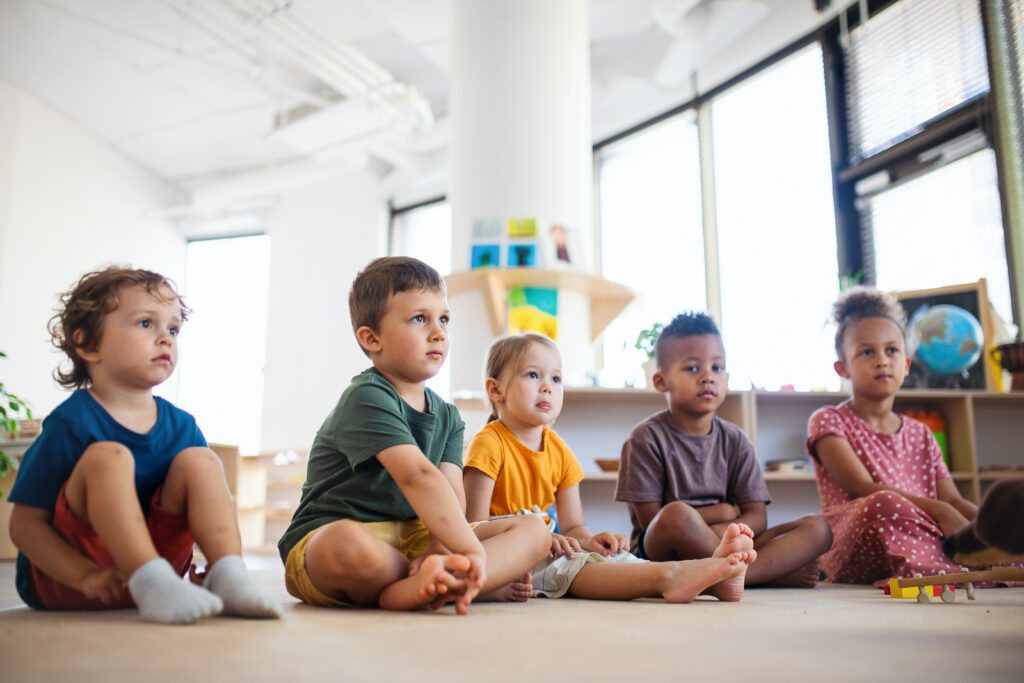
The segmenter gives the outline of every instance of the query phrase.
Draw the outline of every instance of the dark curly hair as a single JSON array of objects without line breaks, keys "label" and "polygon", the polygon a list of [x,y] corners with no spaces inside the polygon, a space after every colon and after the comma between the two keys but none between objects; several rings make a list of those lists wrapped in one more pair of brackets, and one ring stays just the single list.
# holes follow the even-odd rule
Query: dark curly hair
[{"label": "dark curly hair", "polygon": [[667,343],[670,339],[701,335],[710,335],[721,336],[719,329],[713,318],[708,313],[693,311],[677,314],[668,325],[664,327],[659,336],[654,349],[657,366],[662,369],[664,365]]},{"label": "dark curly hair", "polygon": [[[411,290],[427,290],[446,294],[445,282],[435,269],[420,260],[409,257],[381,257],[372,261],[356,276],[351,288],[348,301],[353,332],[364,326],[377,331],[387,308],[388,300],[392,295]],[[367,351],[363,349],[364,354],[369,355]]]},{"label": "dark curly hair", "polygon": [[70,389],[88,386],[91,382],[86,362],[79,356],[78,350],[95,351],[101,339],[105,316],[117,309],[119,292],[123,287],[142,286],[150,294],[162,298],[161,289],[167,287],[180,305],[182,322],[186,320],[191,311],[185,304],[172,280],[151,271],[120,266],[112,266],[102,270],[88,273],[67,291],[60,295],[61,307],[47,324],[53,345],[65,354],[71,364],[71,368],[65,371],[58,367],[54,372],[54,378],[60,385]]},{"label": "dark curly hair", "polygon": [[867,318],[885,318],[895,323],[905,338],[906,332],[906,313],[894,295],[866,286],[856,286],[843,291],[832,307],[832,315],[837,327],[835,338],[835,347],[838,357],[842,359],[842,346],[845,334],[850,324]]}]

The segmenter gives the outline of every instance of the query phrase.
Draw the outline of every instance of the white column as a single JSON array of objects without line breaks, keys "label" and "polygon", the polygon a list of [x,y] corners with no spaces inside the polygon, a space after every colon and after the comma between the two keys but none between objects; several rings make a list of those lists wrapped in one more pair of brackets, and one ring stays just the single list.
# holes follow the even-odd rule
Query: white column
[{"label": "white column", "polygon": [[[573,255],[575,268],[588,269],[592,258],[592,174],[589,49],[586,0],[454,0],[452,6],[450,196],[453,225],[453,271],[469,269],[474,220],[537,217],[539,232],[558,222],[577,232],[579,255]],[[475,293],[453,296],[452,390],[482,390],[482,368],[491,337],[481,295]],[[559,338],[567,380],[579,383],[593,364],[588,302],[581,294],[559,291]]]}]

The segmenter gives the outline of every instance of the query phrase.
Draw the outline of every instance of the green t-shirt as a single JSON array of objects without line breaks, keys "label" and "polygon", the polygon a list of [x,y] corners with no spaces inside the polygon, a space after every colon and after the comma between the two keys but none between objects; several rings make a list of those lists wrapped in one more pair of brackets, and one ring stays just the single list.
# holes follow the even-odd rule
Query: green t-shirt
[{"label": "green t-shirt", "polygon": [[381,451],[394,446],[407,444],[417,446],[436,467],[446,461],[462,467],[462,446],[464,425],[456,408],[429,389],[425,389],[427,411],[422,413],[409,406],[399,395],[394,386],[371,367],[355,377],[317,433],[308,458],[306,481],[303,486],[301,500],[288,529],[278,543],[281,558],[285,560],[292,547],[313,529],[340,519],[352,519],[365,522],[416,519],[416,514],[394,480],[376,457]]}]

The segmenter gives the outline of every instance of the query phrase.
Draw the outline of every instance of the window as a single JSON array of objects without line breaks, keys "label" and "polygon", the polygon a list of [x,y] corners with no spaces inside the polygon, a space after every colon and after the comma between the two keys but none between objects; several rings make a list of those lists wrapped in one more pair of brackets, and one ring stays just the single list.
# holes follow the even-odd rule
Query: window
[{"label": "window", "polygon": [[833,368],[834,352],[831,332],[824,326],[838,290],[838,270],[823,62],[817,42],[714,99],[711,107],[713,131],[717,222],[723,336],[728,353],[731,386],[736,389],[793,387],[802,390],[839,387]]},{"label": "window", "polygon": [[189,242],[187,250],[187,263],[184,296],[193,313],[183,328],[181,339],[179,402],[195,416],[208,441],[237,444],[243,453],[257,453],[260,449],[263,402],[270,256],[270,237],[261,235]]},{"label": "window", "polygon": [[878,287],[887,290],[912,290],[976,281],[981,277],[986,277],[989,298],[998,315],[1008,321],[1012,320],[1008,272],[997,182],[994,151],[986,148],[873,196],[863,199],[863,215],[870,225],[874,244],[874,267]]},{"label": "window", "polygon": [[844,161],[838,193],[852,197],[844,222],[859,247],[866,280],[886,290],[920,289],[986,279],[990,300],[1000,318],[1011,320],[1010,284],[995,157],[987,131],[992,128],[988,69],[979,3],[973,0],[899,0],[852,29],[845,49],[847,110],[850,139],[849,158]]},{"label": "window", "polygon": [[[391,223],[391,243],[390,256],[410,256],[421,260],[435,268],[443,277],[452,271],[452,234],[450,205],[444,199],[407,209],[400,209],[393,212]],[[427,386],[447,400],[450,398],[450,358],[442,367],[438,374],[427,382]]]},{"label": "window", "polygon": [[707,309],[698,138],[696,122],[692,113],[687,113],[598,151],[597,163],[602,273],[608,279],[626,284],[636,292],[637,298],[604,332],[604,365],[600,380],[603,385],[620,385],[644,382],[641,366],[646,357],[633,346],[639,332],[657,322],[668,322],[673,315],[685,310]]},{"label": "window", "polygon": [[850,31],[846,53],[851,159],[854,163],[868,157],[917,132],[922,125],[964,102],[987,92],[989,87],[984,38],[977,0],[901,0]]},{"label": "window", "polygon": [[452,243],[451,212],[449,204],[443,200],[410,209],[395,211],[392,218],[391,233],[391,255],[400,256],[410,256],[426,262],[443,275],[450,274],[452,266]]}]

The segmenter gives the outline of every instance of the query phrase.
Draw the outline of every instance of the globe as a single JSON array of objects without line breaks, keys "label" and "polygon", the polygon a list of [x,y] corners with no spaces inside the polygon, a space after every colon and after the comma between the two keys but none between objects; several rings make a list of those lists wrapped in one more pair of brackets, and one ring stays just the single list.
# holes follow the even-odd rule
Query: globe
[{"label": "globe", "polygon": [[934,306],[923,306],[914,313],[908,326],[908,349],[912,357],[928,370],[940,375],[962,374],[977,362],[983,350],[984,337],[981,325],[971,313],[960,307],[942,304]]}]

